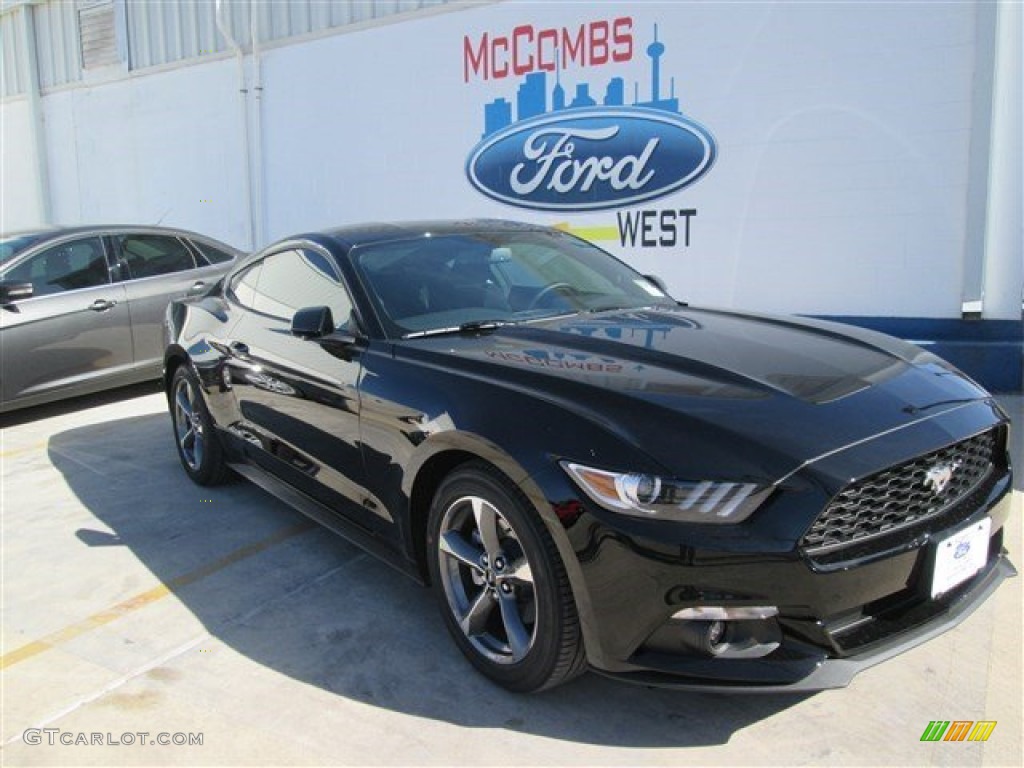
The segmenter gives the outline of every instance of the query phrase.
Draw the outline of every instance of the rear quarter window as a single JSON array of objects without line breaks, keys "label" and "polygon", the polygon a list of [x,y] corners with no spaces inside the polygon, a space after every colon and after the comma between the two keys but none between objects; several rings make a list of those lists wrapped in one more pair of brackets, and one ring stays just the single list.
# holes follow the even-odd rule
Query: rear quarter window
[{"label": "rear quarter window", "polygon": [[224,250],[204,242],[193,240],[192,243],[195,248],[210,265],[226,263],[233,260],[234,255]]}]

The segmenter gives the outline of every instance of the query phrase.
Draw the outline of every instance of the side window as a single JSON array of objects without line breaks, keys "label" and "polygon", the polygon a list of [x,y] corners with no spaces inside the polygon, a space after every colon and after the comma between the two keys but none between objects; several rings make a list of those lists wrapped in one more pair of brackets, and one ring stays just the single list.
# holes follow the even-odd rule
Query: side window
[{"label": "side window", "polygon": [[252,306],[257,311],[289,321],[296,311],[303,308],[317,306],[328,306],[331,310],[336,326],[344,325],[349,319],[352,309],[351,301],[333,266],[324,256],[312,250],[294,249],[274,254],[264,260]]},{"label": "side window", "polygon": [[161,235],[137,234],[121,235],[116,238],[120,246],[121,258],[127,264],[130,278],[144,278],[193,269],[196,265],[193,256],[183,242],[174,237]]},{"label": "side window", "polygon": [[260,274],[264,263],[260,261],[234,276],[229,285],[229,290],[235,300],[244,307],[253,308]]},{"label": "side window", "polygon": [[101,240],[97,236],[64,243],[42,251],[3,274],[5,280],[32,283],[34,296],[49,295],[65,291],[98,286],[109,283],[109,274]]},{"label": "side window", "polygon": [[234,257],[232,254],[204,242],[192,240],[192,243],[195,247],[211,265],[216,264],[230,262]]}]

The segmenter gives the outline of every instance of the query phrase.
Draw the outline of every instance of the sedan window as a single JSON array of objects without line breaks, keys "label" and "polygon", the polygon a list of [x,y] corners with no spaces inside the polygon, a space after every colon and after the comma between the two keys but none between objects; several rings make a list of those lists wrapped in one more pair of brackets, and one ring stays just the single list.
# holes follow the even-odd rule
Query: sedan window
[{"label": "sedan window", "polygon": [[44,231],[39,233],[30,233],[19,235],[13,235],[0,239],[0,265],[5,264],[13,259],[48,236]]},{"label": "sedan window", "polygon": [[60,244],[37,253],[6,272],[2,277],[9,282],[32,282],[34,296],[48,295],[66,291],[103,285],[109,283],[109,274],[102,244],[99,238],[92,237]]},{"label": "sedan window", "polygon": [[193,240],[192,243],[205,259],[208,263],[213,264],[228,263],[235,257],[230,253],[201,241]]},{"label": "sedan window", "polygon": [[193,256],[183,242],[177,238],[168,236],[143,234],[118,235],[117,240],[120,246],[121,258],[128,267],[131,278],[144,278],[193,269],[196,265]]}]

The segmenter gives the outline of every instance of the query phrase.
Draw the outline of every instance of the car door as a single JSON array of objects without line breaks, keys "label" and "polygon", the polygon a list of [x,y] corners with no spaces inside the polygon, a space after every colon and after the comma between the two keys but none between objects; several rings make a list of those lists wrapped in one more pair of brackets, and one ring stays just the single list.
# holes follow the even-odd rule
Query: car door
[{"label": "car door", "polygon": [[0,307],[0,394],[5,405],[15,400],[46,396],[58,390],[67,390],[68,394],[96,389],[99,380],[129,373],[133,364],[132,338],[124,285],[112,282],[102,237],[90,236],[68,239],[28,254],[0,274],[0,279],[10,282],[27,282],[33,285],[33,296]]},{"label": "car door", "polygon": [[360,441],[358,384],[362,369],[358,345],[339,350],[336,346],[294,336],[290,331],[293,314],[299,309],[318,306],[329,306],[338,328],[351,321],[352,301],[329,255],[314,248],[290,248],[274,253],[233,278],[228,287],[228,298],[244,307],[227,343],[231,387],[244,423],[237,426],[249,440],[250,456],[262,466],[335,511],[371,531],[381,531],[392,520],[382,503],[367,491]]},{"label": "car door", "polygon": [[163,352],[163,320],[167,305],[173,299],[205,291],[223,273],[223,268],[196,261],[195,255],[182,238],[172,234],[137,232],[116,235],[112,238],[119,267],[125,282],[131,319],[134,358],[137,367],[160,368]]}]

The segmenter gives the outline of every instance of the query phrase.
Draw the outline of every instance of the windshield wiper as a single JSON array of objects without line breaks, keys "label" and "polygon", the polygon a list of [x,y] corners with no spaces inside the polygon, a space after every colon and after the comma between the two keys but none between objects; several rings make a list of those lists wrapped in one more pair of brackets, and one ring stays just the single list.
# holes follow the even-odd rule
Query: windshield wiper
[{"label": "windshield wiper", "polygon": [[456,326],[441,328],[431,329],[404,334],[401,338],[408,339],[421,338],[431,336],[458,333],[478,333],[484,331],[488,331],[515,324],[514,322],[494,319],[495,320],[469,321]]}]

